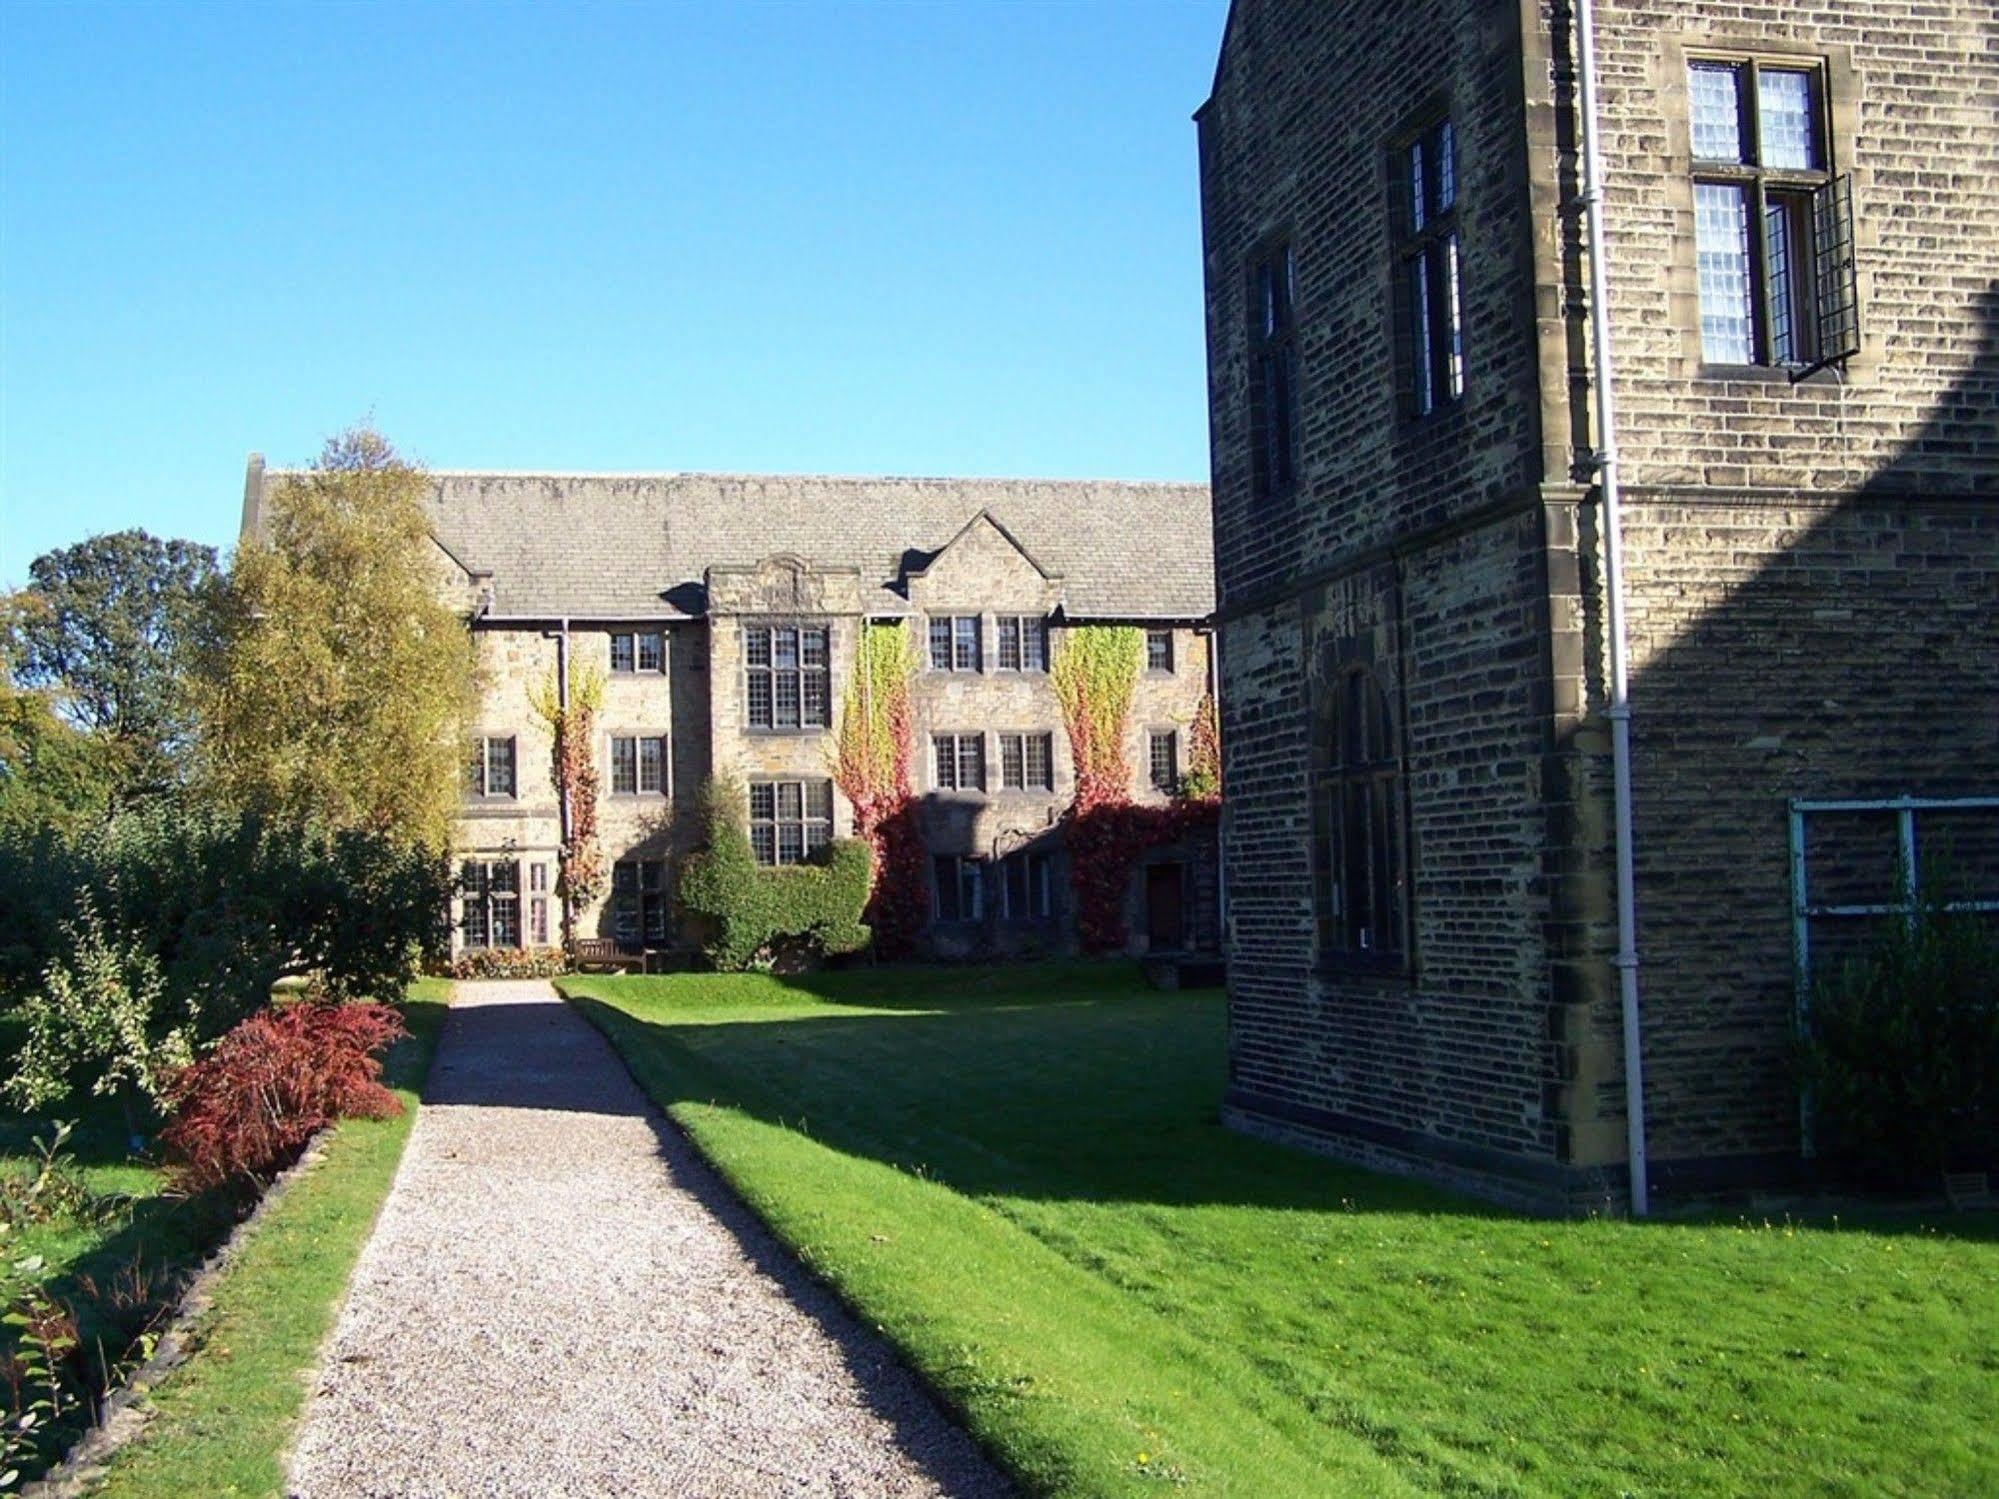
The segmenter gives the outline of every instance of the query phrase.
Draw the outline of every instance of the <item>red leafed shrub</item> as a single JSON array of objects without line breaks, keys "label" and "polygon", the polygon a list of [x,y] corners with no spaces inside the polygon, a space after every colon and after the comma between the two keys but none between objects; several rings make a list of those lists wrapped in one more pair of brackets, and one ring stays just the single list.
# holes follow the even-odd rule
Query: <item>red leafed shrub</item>
[{"label": "red leafed shrub", "polygon": [[306,1002],[261,1011],[235,1026],[201,1060],[182,1070],[169,1086],[170,1121],[161,1138],[172,1164],[175,1186],[193,1192],[239,1180],[264,1181],[288,1164],[317,1130],[340,1117],[387,1118],[400,1112],[400,1102],[381,1083],[378,1053],[406,1033],[396,1012],[376,1003],[326,1004]]}]

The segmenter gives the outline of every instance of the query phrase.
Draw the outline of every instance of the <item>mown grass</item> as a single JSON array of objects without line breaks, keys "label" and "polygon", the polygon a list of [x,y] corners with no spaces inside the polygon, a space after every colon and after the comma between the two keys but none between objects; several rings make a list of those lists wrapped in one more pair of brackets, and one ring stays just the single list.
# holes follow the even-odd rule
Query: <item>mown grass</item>
[{"label": "mown grass", "polygon": [[1959,1494],[1999,1492],[1999,1227],[1992,1217],[1833,1223],[1542,1221],[1255,1142],[1218,1127],[1225,1017],[1217,994],[1155,995],[1125,968],[1058,966],[982,971],[849,972],[803,980],[695,975],[564,980],[563,987],[619,1048],[641,1081],[774,1230],[904,1354],[1029,1492],[1068,1495],[1150,1494],[1162,1483],[1210,1494]]},{"label": "mown grass", "polygon": [[97,1493],[119,1499],[184,1499],[187,1495],[222,1496],[273,1495],[283,1492],[285,1459],[320,1347],[331,1327],[351,1272],[394,1177],[448,1003],[449,985],[420,979],[402,1006],[410,1036],[390,1051],[384,1075],[405,1106],[401,1115],[385,1121],[347,1120],[333,1130],[321,1163],[295,1181],[257,1224],[219,1279],[193,1355],[149,1395],[153,1413],[139,1442],[119,1453]]}]

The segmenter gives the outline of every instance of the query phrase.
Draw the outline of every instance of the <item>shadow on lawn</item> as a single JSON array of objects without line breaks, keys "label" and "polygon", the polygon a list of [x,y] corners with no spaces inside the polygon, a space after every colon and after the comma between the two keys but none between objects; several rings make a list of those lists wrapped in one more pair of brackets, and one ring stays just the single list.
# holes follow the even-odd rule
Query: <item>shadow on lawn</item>
[{"label": "shadow on lawn", "polygon": [[[1325,1213],[1405,1213],[1483,1221],[1520,1221],[1527,1216],[1436,1188],[1248,1138],[1219,1124],[1226,1041],[1219,993],[1158,994],[1099,969],[1077,972],[1056,965],[1039,974],[917,969],[832,973],[785,980],[783,987],[856,1012],[755,1020],[649,1024],[586,994],[569,1001],[609,1035],[643,1082],[664,1103],[717,1102],[806,1134],[831,1148],[922,1175],[967,1195],[1188,1207],[1207,1205]],[[545,1068],[532,1066],[541,1007],[497,1004],[461,1013],[463,1022],[498,1028],[496,1042],[529,1057],[513,1098],[433,1074],[430,1101],[597,1108]],[[1841,1211],[1841,1221],[1856,1228],[1977,1240],[1999,1239],[1999,1216]],[[1737,1223],[1745,1214],[1734,1210],[1662,1224]]]}]

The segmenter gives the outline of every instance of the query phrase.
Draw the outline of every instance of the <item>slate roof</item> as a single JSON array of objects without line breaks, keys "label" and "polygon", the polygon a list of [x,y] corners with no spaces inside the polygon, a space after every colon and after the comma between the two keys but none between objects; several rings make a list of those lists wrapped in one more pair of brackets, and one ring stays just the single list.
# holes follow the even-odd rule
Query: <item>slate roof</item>
[{"label": "slate roof", "polygon": [[1197,619],[1214,610],[1209,498],[1206,485],[1120,482],[686,474],[589,475],[434,472],[436,539],[469,570],[491,573],[494,615],[640,618],[697,615],[703,608],[702,580],[708,566],[750,566],[777,554],[794,554],[817,566],[854,567],[878,595],[883,613],[906,612],[899,584],[984,510],[1042,567],[1062,579],[1065,612],[1081,618]]}]

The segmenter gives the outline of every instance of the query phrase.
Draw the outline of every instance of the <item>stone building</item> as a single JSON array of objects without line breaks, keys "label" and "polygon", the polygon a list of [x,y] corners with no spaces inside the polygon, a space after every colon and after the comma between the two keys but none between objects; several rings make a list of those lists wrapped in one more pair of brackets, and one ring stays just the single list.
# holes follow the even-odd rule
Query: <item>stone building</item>
[{"label": "stone building", "polygon": [[[836,719],[863,630],[908,620],[915,636],[913,788],[930,871],[928,953],[939,956],[1067,950],[1075,927],[1059,821],[1075,790],[1070,749],[1047,667],[1069,628],[1114,622],[1144,629],[1149,650],[1126,733],[1134,801],[1165,801],[1189,762],[1191,723],[1211,687],[1212,563],[1204,485],[752,476],[433,473],[434,537],[444,586],[470,617],[485,681],[457,844],[465,876],[453,915],[453,948],[554,945],[564,940],[554,886],[562,829],[549,729],[530,697],[554,691],[559,672],[600,674],[598,831],[611,878],[606,896],[579,912],[574,934],[656,951],[684,950],[692,937],[673,909],[676,865],[700,840],[699,793],[710,775],[744,783],[757,857],[790,864],[853,832],[852,809],[834,782]],[[1134,879],[1128,918],[1135,952],[1211,952],[1219,937],[1217,861],[1212,837],[1154,849]],[[244,524],[252,526],[268,476],[252,458]]]},{"label": "stone building", "polygon": [[[1231,952],[1231,1122],[1543,1207],[1663,1199],[1797,1179],[1810,1143],[1786,1061],[1809,970],[1898,903],[1901,839],[1988,898],[1999,896],[1999,831],[1975,798],[1999,793],[1999,15],[1987,0],[1604,1],[1594,15],[1602,212],[1587,212],[1576,10],[1568,0],[1235,0],[1200,126]],[[1602,230],[1622,545],[1608,544],[1588,281],[1593,221]],[[1616,832],[1609,581],[1621,580],[1629,707],[1630,836]],[[1619,842],[1631,857],[1636,966],[1620,963]],[[1626,1027],[1620,968],[1636,973],[1637,1025]]]}]

